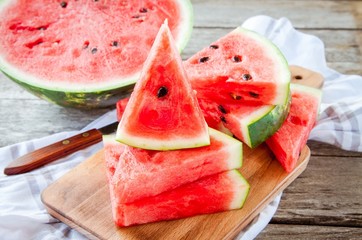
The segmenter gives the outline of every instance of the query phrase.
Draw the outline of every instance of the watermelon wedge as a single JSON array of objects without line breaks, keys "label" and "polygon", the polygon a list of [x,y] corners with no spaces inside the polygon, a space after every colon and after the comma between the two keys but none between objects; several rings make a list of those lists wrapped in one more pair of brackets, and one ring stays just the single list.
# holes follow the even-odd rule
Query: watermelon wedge
[{"label": "watermelon wedge", "polygon": [[237,170],[233,170],[226,172],[212,175],[191,183],[186,184],[170,191],[164,192],[156,196],[141,199],[132,203],[120,204],[113,203],[114,210],[113,215],[115,222],[118,226],[127,226],[164,220],[177,219],[201,214],[205,214],[241,208],[246,200],[250,187],[247,182]]},{"label": "watermelon wedge", "polygon": [[309,135],[317,120],[321,99],[321,90],[297,84],[291,84],[292,100],[290,111],[286,120],[278,131],[265,142],[274,154],[276,158],[287,172],[291,172],[295,167],[301,151],[306,144]]},{"label": "watermelon wedge", "polygon": [[208,145],[210,142],[207,125],[200,109],[195,95],[188,80],[182,64],[181,58],[166,22],[161,27],[142,70],[141,77],[138,81],[131,96],[117,130],[117,140],[128,145],[145,149],[158,150],[167,150],[197,147]]},{"label": "watermelon wedge", "polygon": [[69,1],[1,0],[0,5],[0,70],[17,83],[29,91],[42,98],[64,106],[83,108],[90,108],[103,107],[114,105],[118,99],[130,93],[139,77],[142,66],[147,57],[160,26],[166,18],[179,50],[183,49],[191,35],[193,20],[192,4],[187,0],[154,0],[132,1],[89,1],[85,0]]},{"label": "watermelon wedge", "polygon": [[210,45],[194,55],[185,62],[185,69],[186,69],[193,88],[202,99],[204,95],[209,99],[217,102],[220,104],[241,102],[263,105],[284,105],[289,95],[289,87],[291,75],[288,64],[283,55],[274,44],[262,36],[254,32],[238,27],[233,31]]},{"label": "watermelon wedge", "polygon": [[[122,203],[129,203],[150,196],[154,196],[161,193],[175,188],[183,184],[195,181],[206,176],[233,169],[240,168],[242,164],[242,143],[231,137],[213,129],[210,129],[210,145],[198,148],[193,148],[169,151],[157,151],[140,149],[124,145],[116,141],[113,135],[104,136],[105,156],[109,172],[115,173],[110,181],[113,189],[117,196],[117,202]],[[117,166],[112,165],[117,160],[120,159]]]}]

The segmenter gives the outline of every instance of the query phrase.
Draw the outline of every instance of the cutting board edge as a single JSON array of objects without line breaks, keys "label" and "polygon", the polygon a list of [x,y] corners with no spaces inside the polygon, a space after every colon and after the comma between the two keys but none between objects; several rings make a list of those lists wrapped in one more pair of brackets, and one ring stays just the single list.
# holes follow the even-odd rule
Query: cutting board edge
[{"label": "cutting board edge", "polygon": [[311,156],[311,152],[308,146],[306,144],[302,151],[306,151],[305,155],[306,155],[302,162],[298,165],[296,167],[292,172],[288,174],[288,178],[287,176],[270,194],[269,197],[264,198],[264,201],[260,202],[257,208],[255,208],[253,212],[242,222],[237,226],[228,234],[223,237],[224,240],[234,239],[240,232],[243,229],[266,207],[270,202],[274,200],[276,196],[287,188],[300,174],[304,172],[308,165]]}]

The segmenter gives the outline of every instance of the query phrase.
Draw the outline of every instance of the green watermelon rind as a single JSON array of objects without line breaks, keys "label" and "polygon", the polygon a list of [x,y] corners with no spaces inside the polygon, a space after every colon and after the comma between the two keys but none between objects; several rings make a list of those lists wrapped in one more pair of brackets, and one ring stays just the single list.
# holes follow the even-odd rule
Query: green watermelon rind
[{"label": "green watermelon rind", "polygon": [[229,177],[235,182],[235,192],[236,194],[230,204],[228,209],[232,210],[233,209],[238,209],[242,208],[249,194],[250,189],[250,185],[247,181],[238,170],[234,169],[235,170],[230,170],[228,173]]},{"label": "green watermelon rind", "polygon": [[[84,108],[88,109],[93,108],[98,108],[107,107],[115,104],[120,98],[127,97],[132,91],[135,84],[139,77],[141,70],[137,73],[123,78],[121,80],[117,79],[111,80],[106,84],[102,84],[96,83],[91,85],[77,84],[47,83],[38,79],[34,76],[22,71],[9,63],[0,55],[0,71],[9,78],[31,93],[38,97],[59,105],[67,107]],[[193,27],[193,10],[191,2],[187,0],[183,2],[179,0],[183,24],[183,28],[179,32],[179,37],[176,41],[176,46],[181,53],[190,39]],[[12,2],[6,0],[2,1],[0,0],[0,10]]]},{"label": "green watermelon rind", "polygon": [[261,107],[256,111],[255,111],[247,117],[241,120],[236,118],[236,121],[239,121],[241,126],[241,132],[243,136],[243,142],[251,148],[254,148],[258,146],[275,133],[281,126],[287,117],[291,103],[291,99],[290,90],[288,96],[284,104],[285,105],[268,105]]}]

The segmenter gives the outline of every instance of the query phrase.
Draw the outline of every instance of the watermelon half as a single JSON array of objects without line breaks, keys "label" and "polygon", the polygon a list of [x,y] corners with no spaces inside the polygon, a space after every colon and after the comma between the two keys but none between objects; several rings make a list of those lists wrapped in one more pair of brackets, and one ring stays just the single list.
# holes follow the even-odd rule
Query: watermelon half
[{"label": "watermelon half", "polygon": [[187,0],[145,0],[141,2],[137,1],[88,1],[84,0],[72,1],[45,1],[1,0],[0,5],[0,58],[0,70],[11,79],[29,91],[40,97],[60,105],[81,108],[105,107],[115,104],[117,100],[131,92],[135,83],[139,77],[142,66],[147,57],[160,26],[167,19],[179,50],[184,48],[191,34],[193,20],[191,3]]},{"label": "watermelon half", "polygon": [[190,58],[185,63],[185,67],[192,85],[198,95],[205,96],[221,104],[240,102],[265,105],[284,105],[289,95],[289,88],[291,76],[288,64],[283,55],[273,43],[264,37],[252,31],[238,27],[233,31],[208,46]]},{"label": "watermelon half", "polygon": [[287,172],[291,172],[295,167],[301,151],[306,144],[310,133],[317,120],[321,99],[322,92],[318,89],[297,84],[291,84],[292,98],[292,102],[288,116],[286,120],[278,131],[266,141],[267,144],[274,154],[276,158]]},{"label": "watermelon half", "polygon": [[210,144],[208,128],[195,96],[194,92],[183,68],[181,57],[175,45],[166,21],[161,27],[143,67],[141,76],[136,85],[127,105],[117,130],[117,140],[128,145],[145,149],[160,150],[167,150],[197,147],[204,146]]},{"label": "watermelon half", "polygon": [[[114,135],[104,136],[105,153],[108,169],[113,169],[114,174],[110,181],[117,196],[117,202],[122,203],[128,203],[149,196],[153,196],[165,191],[173,189],[183,184],[195,181],[203,177],[225,171],[240,168],[242,164],[242,143],[231,137],[213,129],[210,129],[210,146],[169,151],[158,151],[136,148],[124,145],[116,141]],[[119,159],[118,166],[111,165]]]}]

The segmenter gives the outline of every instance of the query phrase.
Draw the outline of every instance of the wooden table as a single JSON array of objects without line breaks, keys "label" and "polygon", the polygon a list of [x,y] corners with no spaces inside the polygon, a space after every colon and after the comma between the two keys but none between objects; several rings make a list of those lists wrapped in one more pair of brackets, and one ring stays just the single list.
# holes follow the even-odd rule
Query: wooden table
[{"label": "wooden table", "polygon": [[[265,230],[259,235],[257,239],[289,239],[290,237],[302,239],[362,239],[362,153],[348,152],[329,145],[316,142],[307,142],[313,152],[310,162],[305,172],[285,190],[277,212]],[[327,62],[330,67],[342,73],[362,75],[362,1],[334,1],[330,0],[318,1],[289,1],[285,0],[275,1],[270,0],[258,1],[227,1],[210,0],[206,1],[193,1],[194,9],[194,30],[190,41],[183,54],[183,58],[187,58],[203,47],[227,33],[251,16],[262,14],[277,18],[286,17],[290,19],[295,27],[303,32],[315,35],[321,38],[325,44]],[[78,130],[110,109],[86,111],[62,108],[39,99],[28,93],[0,74],[0,147],[23,141],[40,137],[63,131]]]}]

